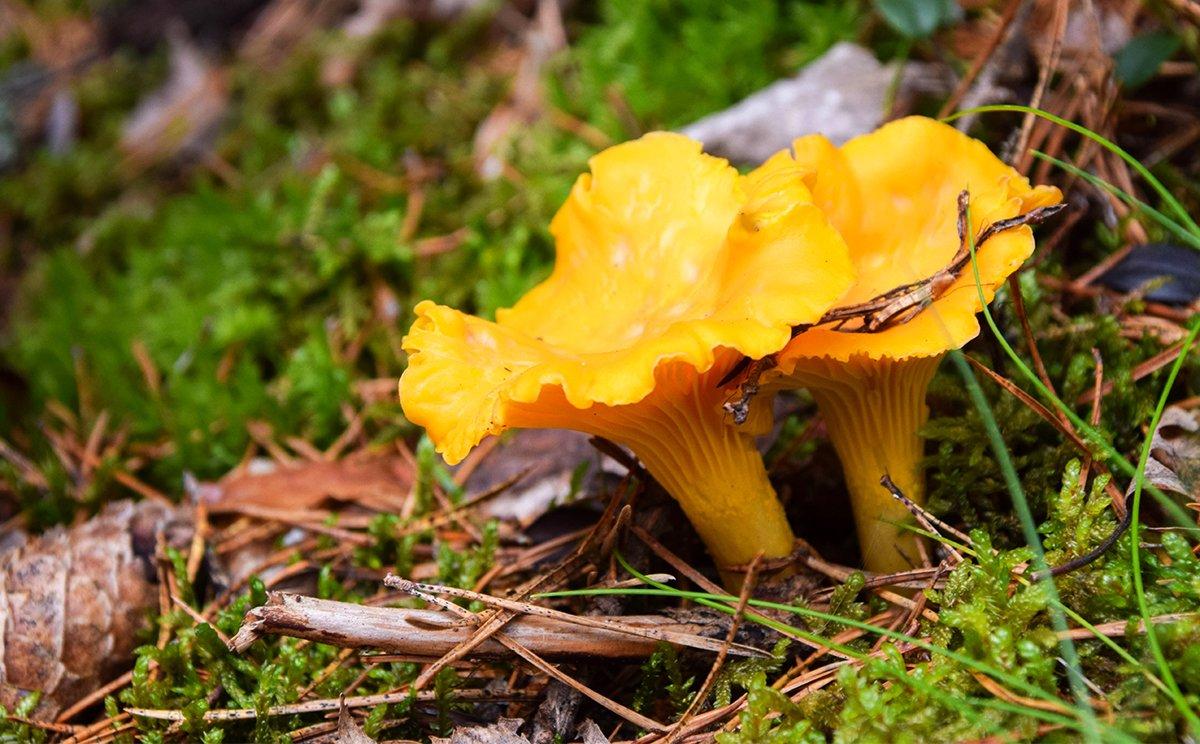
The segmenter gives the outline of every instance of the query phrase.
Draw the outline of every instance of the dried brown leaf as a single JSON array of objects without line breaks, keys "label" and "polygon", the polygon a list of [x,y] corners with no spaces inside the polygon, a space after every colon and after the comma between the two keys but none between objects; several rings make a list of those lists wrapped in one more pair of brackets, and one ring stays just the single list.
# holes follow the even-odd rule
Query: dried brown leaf
[{"label": "dried brown leaf", "polygon": [[589,719],[585,719],[580,725],[578,731],[579,737],[583,744],[610,744],[610,740],[593,720]]},{"label": "dried brown leaf", "polygon": [[208,504],[211,514],[236,513],[256,507],[268,507],[274,509],[312,509],[328,498],[359,504],[380,511],[397,511],[408,496],[413,482],[413,471],[410,463],[396,453],[363,451],[335,461],[309,461],[297,462],[290,466],[277,466],[266,472],[235,471],[216,483],[205,483],[197,485],[197,494]]},{"label": "dried brown leaf", "polygon": [[586,494],[607,469],[619,474],[620,468],[602,455],[590,444],[586,435],[562,430],[521,430],[500,442],[470,473],[464,483],[467,493],[485,493],[511,481],[510,486],[483,506],[483,511],[490,517],[512,520],[526,527],[551,508],[564,502],[570,494],[576,472],[581,470],[582,481],[576,484]]},{"label": "dried brown leaf", "polygon": [[335,744],[375,744],[375,740],[365,734],[345,705],[343,700],[339,711],[337,731]]},{"label": "dried brown leaf", "polygon": [[[1190,411],[1174,406],[1165,409],[1159,424],[1152,437],[1151,452],[1145,469],[1146,481],[1163,491],[1179,494],[1194,500],[1200,498],[1200,419]],[[1128,493],[1132,492],[1135,482],[1131,480]]]},{"label": "dried brown leaf", "polygon": [[170,45],[170,76],[163,86],[145,98],[126,121],[120,143],[128,167],[135,170],[180,157],[200,158],[209,151],[228,105],[228,83],[225,71],[211,64],[200,51],[180,30],[167,35]]},{"label": "dried brown leaf", "polygon": [[523,719],[511,719],[502,717],[494,724],[483,726],[457,728],[450,737],[444,738],[434,737],[430,740],[435,744],[530,744],[529,739],[517,732],[523,723]]}]

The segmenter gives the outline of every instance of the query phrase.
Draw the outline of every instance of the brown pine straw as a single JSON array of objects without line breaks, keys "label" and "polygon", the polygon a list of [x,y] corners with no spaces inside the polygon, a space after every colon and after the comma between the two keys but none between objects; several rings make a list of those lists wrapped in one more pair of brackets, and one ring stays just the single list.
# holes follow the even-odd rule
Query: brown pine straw
[{"label": "brown pine straw", "polygon": [[[418,701],[426,702],[436,699],[435,691],[420,691],[415,693],[406,689],[401,691],[369,695],[344,697],[344,703],[347,708],[371,708],[379,705],[401,703],[414,697]],[[270,707],[265,714],[269,717],[286,716],[337,711],[341,698],[326,698],[311,701]],[[465,702],[505,702],[534,700],[535,696],[523,693],[493,694],[485,690],[461,689],[455,692],[456,699]],[[255,708],[212,709],[204,714],[204,721],[211,723],[224,723],[257,719],[260,715]],[[178,722],[186,719],[183,710],[129,708],[122,714],[155,720]],[[107,720],[102,722],[106,727],[111,722]]]},{"label": "brown pine straw", "polygon": [[[622,521],[627,518],[623,505],[616,507],[610,523],[595,531],[579,530],[516,553],[516,561],[500,561],[472,587],[477,593],[485,591],[493,580],[529,571],[541,560],[561,547],[588,537],[556,575],[554,580],[541,585],[544,590],[559,583],[563,575],[577,570],[576,576],[585,576],[591,561],[615,540]],[[1058,112],[1068,111],[1072,120],[1078,115],[1092,123],[1101,122],[1109,110],[1087,87],[1096,81],[1088,82],[1083,73],[1058,68],[1057,55],[1052,54],[1045,59],[1052,60],[1039,67],[1038,88],[1031,102],[1035,105],[1045,99],[1045,108]],[[698,693],[683,717],[664,732],[662,727],[644,739],[661,741],[665,735],[669,741],[711,740],[712,733],[702,733],[706,728],[725,722],[727,729],[736,726],[736,714],[746,707],[745,695],[726,707],[699,713],[705,695]],[[797,700],[836,681],[837,672],[848,664],[856,667],[858,662],[834,660],[820,649],[774,680],[773,686]],[[894,606],[870,619],[871,623],[889,627],[913,626],[920,617],[937,614],[926,607],[926,597],[921,593],[910,599],[884,590],[876,592]],[[630,524],[626,526],[656,555],[672,567],[675,572],[707,591],[724,592],[694,568],[665,547],[647,532],[636,525]],[[1023,0],[1009,0],[1004,6],[1002,20],[990,43],[972,62],[971,71],[963,79],[948,105],[956,102],[971,86],[1002,40]],[[72,727],[71,743],[109,741],[122,732],[135,730],[127,712],[112,719],[100,721],[93,725]],[[942,580],[946,567],[942,566],[883,577],[868,577],[867,587],[874,589],[887,586],[936,586]],[[1053,411],[1022,395],[1011,382],[990,370],[983,370],[992,380],[1020,398],[1025,405],[1041,406],[1034,411],[1053,425],[1058,420],[1057,430],[1086,454],[1087,450],[1078,434]],[[102,412],[84,444],[69,446],[71,455],[79,455],[84,471],[94,469],[108,422]],[[1035,122],[1030,127],[1027,120],[1023,126],[1022,139],[1034,147],[1039,139],[1045,144],[1040,148],[1060,152],[1065,135],[1061,130]],[[1075,160],[1082,166],[1089,160],[1093,167],[1108,173],[1114,182],[1127,182],[1128,174],[1119,163],[1109,162],[1106,155],[1084,146]],[[128,683],[131,675],[127,674],[110,682],[103,688],[61,714],[60,721],[70,720]],[[462,698],[467,701],[504,700],[531,701],[537,698],[538,686],[545,678],[539,675],[526,680],[526,688],[511,696],[487,697],[475,690],[466,691]],[[844,581],[855,569],[826,562],[815,556],[798,556],[797,561],[837,582]],[[472,622],[481,622],[479,636],[486,639],[490,634],[498,640],[503,637],[504,615],[509,611],[492,607]],[[279,531],[279,524],[256,525],[255,520],[247,519],[239,523],[245,529],[232,540],[216,548],[226,553],[230,546]],[[1091,393],[1081,397],[1080,402],[1091,402],[1093,422],[1105,397],[1111,390],[1111,384],[1105,384],[1102,362],[1098,358]],[[1014,303],[1039,376],[1049,384],[1023,307],[1017,289],[1013,286]],[[1097,272],[1090,271],[1060,291],[1079,296],[1106,295],[1105,289],[1087,286]],[[431,519],[431,527],[440,528],[454,523],[458,515],[465,515],[467,505],[458,505],[458,514],[448,514],[449,504],[441,500],[441,507]],[[1170,363],[1179,352],[1168,349],[1138,367],[1142,377]],[[297,455],[311,459],[321,454],[306,443],[287,439],[286,444]],[[1100,625],[1097,629],[1101,635],[1118,637],[1127,634],[1128,624],[1121,622]],[[313,555],[306,555],[310,560],[287,570],[282,577],[292,576],[312,569],[318,559]],[[870,634],[860,629],[851,629],[835,636],[834,641],[847,642]],[[1094,638],[1090,629],[1074,628],[1063,634],[1075,640]],[[743,624],[748,617],[745,609],[747,590],[744,585],[735,621]],[[325,677],[347,659],[353,658],[354,650],[347,650],[321,674]],[[1175,319],[1170,308],[1160,309],[1150,304],[1146,314]],[[1060,45],[1060,13],[1064,3],[1056,0],[1055,44]],[[163,720],[177,720],[178,711],[143,711]],[[1178,8],[1200,9],[1195,0],[1167,0]],[[278,562],[298,552],[294,547],[271,556],[267,563]],[[204,616],[209,616],[235,592],[231,591],[205,609]],[[1178,621],[1190,615],[1166,615],[1150,619],[1153,623]],[[1003,688],[988,690],[1003,700],[1014,694]],[[274,715],[285,715],[301,712],[290,706],[282,706]],[[722,647],[727,658],[729,644],[736,630],[734,626]],[[263,438],[286,457],[293,458],[267,436]],[[715,675],[724,658],[720,656],[710,672],[709,679]],[[141,482],[128,475],[132,483],[125,484],[136,491]],[[527,585],[517,598],[525,597],[536,590]],[[194,545],[189,557],[189,574],[192,566],[192,556],[201,554]],[[347,429],[346,444],[360,435]],[[517,671],[509,680],[509,690],[518,683]],[[336,704],[336,701],[315,700],[304,704]],[[166,597],[173,602],[179,601],[168,586]],[[493,631],[482,630],[484,620],[493,623]],[[311,689],[321,681],[318,677],[303,694],[311,696]],[[1048,705],[1050,710],[1057,710],[1052,703],[1033,701],[1034,705]],[[164,498],[159,493],[142,493],[149,498]],[[406,690],[393,693],[401,698],[408,698]],[[896,644],[903,654],[909,651],[904,644]],[[1043,241],[1043,248],[1048,250],[1054,241]],[[1059,280],[1037,277],[1044,284]],[[344,556],[344,550],[322,555]],[[1060,225],[1058,233],[1065,234],[1068,225]],[[748,572],[746,585],[750,584],[755,574]],[[1012,698],[1021,704],[1030,704],[1024,698]],[[429,699],[429,693],[421,692],[418,699]],[[1082,477],[1087,478],[1088,469],[1086,461]],[[825,665],[815,668],[811,666],[823,660]],[[213,721],[247,719],[232,717]],[[1044,727],[1038,731],[1050,731],[1054,727]],[[544,671],[533,662],[525,659],[537,669]],[[311,519],[302,527],[311,528]],[[1038,169],[1049,166],[1039,162]],[[1050,81],[1062,81],[1054,87]],[[197,534],[198,541],[208,539]],[[827,594],[828,590],[808,599]],[[1097,463],[1097,473],[1104,469]],[[417,575],[431,575],[418,570]],[[916,635],[917,630],[908,630],[910,634]],[[369,699],[373,696],[364,696],[356,699]],[[121,479],[124,474],[119,472],[116,478]],[[283,580],[277,576],[272,583]],[[1110,484],[1110,494],[1116,488]],[[245,711],[233,711],[240,716]],[[269,452],[272,446],[263,445]],[[1140,628],[1131,632],[1145,632]],[[328,450],[322,456],[330,456]],[[305,543],[310,547],[316,543]]]},{"label": "brown pine straw", "polygon": [[706,592],[714,594],[725,594],[724,590],[687,563],[666,547],[645,529],[636,524],[630,524],[630,531],[637,537],[653,552],[681,574],[685,576]]},{"label": "brown pine straw", "polygon": [[[1045,63],[1039,66],[1039,76],[1029,104],[1030,108],[1040,108],[1053,71],[1057,69],[1061,53],[1063,38],[1066,30],[1069,13],[1069,0],[1056,0],[1053,22],[1054,29],[1051,47]],[[1033,160],[1032,153],[1027,149],[1034,124],[1038,117],[1029,112],[1024,118],[1017,143],[1013,151],[1019,159],[1018,171],[1026,174]]]},{"label": "brown pine straw", "polygon": [[[1019,320],[1029,353],[1038,377],[1048,390],[1057,397],[1057,391],[1049,375],[1037,345],[1027,314],[1017,274],[1013,274],[1008,278],[1009,296],[1016,314]],[[1064,427],[1074,429],[1064,412],[1056,412]]]},{"label": "brown pine straw", "polygon": [[[1137,381],[1173,363],[1179,355],[1182,349],[1182,341],[1138,364],[1131,372],[1131,380]],[[1076,404],[1082,404],[1094,401],[1097,396],[1095,391],[1090,391],[1081,395],[1077,400]],[[1104,397],[1113,391],[1114,386],[1112,381],[1105,381],[1099,390],[1099,397]]]},{"label": "brown pine straw", "polygon": [[1019,400],[1045,421],[1056,429],[1084,454],[1090,452],[1088,445],[1069,423],[1065,423],[1048,408],[1010,380],[1001,375],[967,354],[962,357],[977,371],[983,374]]},{"label": "brown pine straw", "polygon": [[[551,572],[540,575],[527,582],[515,596],[513,604],[522,605],[519,601],[538,591],[544,591],[559,585],[570,572],[584,562],[585,557],[603,541],[614,527],[623,504],[621,497],[615,497],[609,503],[604,514],[571,556]],[[480,625],[471,639],[426,668],[413,683],[413,688],[419,690],[431,681],[442,668],[462,658],[513,619],[520,610],[499,608]],[[407,581],[396,577],[392,577],[396,583]],[[489,599],[486,595],[476,594],[477,597]]]},{"label": "brown pine straw", "polygon": [[[106,697],[114,692],[123,688],[132,681],[133,669],[114,679],[101,687],[93,691],[60,713],[56,718],[56,723],[66,723],[83,711],[100,702]],[[151,668],[156,668],[158,663],[151,660],[150,664]]]},{"label": "brown pine straw", "polygon": [[947,99],[937,114],[937,118],[944,118],[956,110],[963,97],[971,87],[982,70],[993,55],[1007,34],[1019,8],[1025,0],[1009,0],[1003,11],[996,29],[983,48],[973,61],[970,68]]},{"label": "brown pine straw", "polygon": [[753,557],[743,580],[739,597],[726,638],[704,681],[685,711],[664,739],[664,744],[675,744],[683,735],[687,722],[693,717],[709,695],[724,664],[730,648],[740,627],[747,604],[757,580],[758,569],[763,557],[762,551]]}]

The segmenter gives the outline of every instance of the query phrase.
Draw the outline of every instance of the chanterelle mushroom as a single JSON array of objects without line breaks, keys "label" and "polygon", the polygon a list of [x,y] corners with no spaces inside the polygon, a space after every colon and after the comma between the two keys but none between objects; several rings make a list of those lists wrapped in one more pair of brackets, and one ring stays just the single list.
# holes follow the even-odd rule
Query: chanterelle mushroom
[{"label": "chanterelle mushroom", "polygon": [[[918,557],[911,534],[902,534],[896,525],[909,519],[908,511],[879,484],[884,473],[914,502],[923,504],[922,443],[917,431],[928,418],[925,391],[943,355],[978,335],[979,297],[969,262],[949,271],[959,250],[958,196],[968,190],[972,236],[984,227],[1061,201],[1061,193],[1053,187],[1031,187],[1027,180],[994,156],[982,143],[932,119],[913,117],[896,121],[836,148],[821,136],[804,137],[794,142],[795,161],[816,171],[813,197],[846,240],[857,271],[856,282],[837,306],[860,305],[908,284],[875,319],[894,313],[896,322],[875,333],[848,325],[825,324],[800,333],[778,357],[778,367],[764,377],[769,389],[781,386],[808,387],[817,403],[843,466],[866,569],[881,572],[902,570]],[[978,265],[985,298],[990,301],[1000,283],[1021,266],[1035,246],[1031,228],[1023,225],[997,233],[978,249]]]},{"label": "chanterelle mushroom", "polygon": [[812,175],[793,164],[741,177],[726,161],[702,154],[700,144],[680,135],[657,133],[609,149],[594,157],[551,224],[557,252],[553,274],[509,309],[499,311],[494,323],[427,301],[417,305],[415,324],[403,343],[410,360],[399,387],[407,418],[423,427],[449,463],[460,461],[483,437],[515,427],[569,428],[605,437],[628,447],[685,511],[719,566],[745,563],[760,551],[771,558],[789,554],[794,541],[749,433],[732,425],[720,407],[727,394],[715,384],[743,355],[756,358],[779,351],[789,340],[791,326],[817,320],[850,286],[853,270],[843,241],[813,204],[805,179]]}]

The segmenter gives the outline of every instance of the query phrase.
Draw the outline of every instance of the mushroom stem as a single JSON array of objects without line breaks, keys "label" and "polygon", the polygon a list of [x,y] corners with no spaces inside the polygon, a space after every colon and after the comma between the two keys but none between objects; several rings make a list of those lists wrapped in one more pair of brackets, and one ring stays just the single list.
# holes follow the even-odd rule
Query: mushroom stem
[{"label": "mushroom stem", "polygon": [[624,442],[639,458],[650,473],[680,505],[720,568],[749,563],[761,551],[767,559],[787,556],[794,547],[794,537],[752,438],[725,422],[719,400],[708,400],[709,396],[695,395],[682,400],[671,401],[676,410],[643,427],[628,431]]},{"label": "mushroom stem", "polygon": [[909,511],[879,483],[885,473],[907,497],[920,506],[924,503],[924,478],[921,466],[923,443],[918,432],[929,416],[924,396],[942,355],[897,360],[885,357],[876,360],[859,354],[844,362],[823,358],[803,358],[791,376],[791,382],[808,388],[816,401],[842,465],[854,515],[864,566],[869,572],[890,573],[911,569],[918,560],[917,536],[899,526],[913,521]]},{"label": "mushroom stem", "polygon": [[545,398],[560,395],[555,389],[545,389],[537,405],[519,405],[511,409],[512,419],[518,426],[571,428],[602,436],[629,448],[661,486],[679,503],[717,564],[728,587],[737,585],[736,577],[724,568],[748,563],[760,552],[767,558],[787,557],[794,547],[794,537],[754,443],[754,436],[770,424],[770,395],[757,402],[750,426],[734,427],[721,406],[728,394],[715,384],[738,356],[733,355],[703,374],[685,363],[664,363],[657,368],[655,392],[635,405],[609,406],[597,404],[583,410],[569,408],[565,401],[550,401]]}]

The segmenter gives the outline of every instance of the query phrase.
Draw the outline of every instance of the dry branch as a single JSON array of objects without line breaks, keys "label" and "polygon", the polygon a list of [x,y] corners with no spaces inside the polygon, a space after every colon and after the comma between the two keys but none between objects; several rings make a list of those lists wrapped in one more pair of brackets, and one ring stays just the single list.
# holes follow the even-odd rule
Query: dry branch
[{"label": "dry branch", "polygon": [[[241,653],[263,635],[284,635],[348,648],[371,649],[415,659],[438,659],[471,638],[477,627],[441,610],[373,607],[272,592],[269,604],[249,610],[243,625],[231,641],[231,648]],[[681,645],[716,651],[723,645],[717,638],[728,632],[729,622],[723,616],[693,613],[680,618],[659,615],[585,618],[599,623],[585,626],[558,616],[520,615],[505,626],[505,635],[539,655],[555,658],[639,658],[651,655],[660,640],[628,633],[629,628],[663,634]],[[496,658],[512,655],[501,642],[489,637],[472,651],[473,657]],[[742,656],[754,655],[751,647],[734,645],[729,653]]]},{"label": "dry branch", "polygon": [[[348,709],[371,708],[381,705],[401,703],[410,700],[421,702],[434,701],[438,695],[435,691],[407,691],[317,700],[269,707],[265,713],[265,717],[299,715],[337,711],[343,707]],[[533,700],[534,696],[524,693],[496,694],[481,689],[461,689],[454,692],[455,700],[462,702],[512,702]],[[252,720],[264,716],[255,708],[231,708],[206,711],[203,717],[204,722],[217,723]],[[184,711],[171,709],[152,709],[132,707],[126,709],[126,713],[134,717],[165,721],[180,722],[186,719]]]}]

